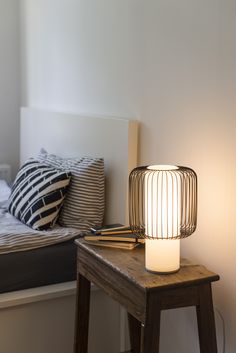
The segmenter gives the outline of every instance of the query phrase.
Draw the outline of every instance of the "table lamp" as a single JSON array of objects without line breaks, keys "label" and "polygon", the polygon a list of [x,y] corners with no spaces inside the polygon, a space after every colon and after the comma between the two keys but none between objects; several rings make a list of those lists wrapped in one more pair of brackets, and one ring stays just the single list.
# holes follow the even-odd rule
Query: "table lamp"
[{"label": "table lamp", "polygon": [[197,219],[197,177],[195,172],[191,169],[186,167],[167,165],[153,165],[138,167],[132,170],[129,177],[129,210],[130,226],[133,232],[139,236],[145,238],[145,266],[148,271],[164,274],[178,271],[180,267],[180,239],[187,237],[195,231]]}]

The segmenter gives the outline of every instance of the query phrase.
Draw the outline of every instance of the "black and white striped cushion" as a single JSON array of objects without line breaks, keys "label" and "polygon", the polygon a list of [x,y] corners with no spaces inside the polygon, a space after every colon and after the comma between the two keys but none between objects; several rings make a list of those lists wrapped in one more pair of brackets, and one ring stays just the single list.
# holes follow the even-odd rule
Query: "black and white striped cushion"
[{"label": "black and white striped cushion", "polygon": [[18,173],[14,182],[9,201],[9,212],[22,222],[36,230],[44,230],[50,228],[52,228],[55,223],[65,196],[67,188],[69,184],[71,176],[69,172],[61,171],[43,164],[36,160],[30,159],[22,166]]},{"label": "black and white striped cushion", "polygon": [[68,227],[74,227],[79,229],[82,231],[88,231],[90,227],[101,226],[103,221],[105,202],[105,195],[104,191],[105,187],[104,162],[103,158],[93,158],[89,157],[75,158],[62,158],[53,154],[49,154],[43,149],[37,158],[42,162],[54,167],[62,169],[71,172],[71,182],[58,220],[60,225]]}]

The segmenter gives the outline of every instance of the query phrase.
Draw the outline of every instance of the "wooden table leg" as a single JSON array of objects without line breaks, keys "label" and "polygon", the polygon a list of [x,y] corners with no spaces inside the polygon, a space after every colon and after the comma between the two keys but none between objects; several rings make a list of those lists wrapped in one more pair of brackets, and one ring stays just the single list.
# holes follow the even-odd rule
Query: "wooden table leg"
[{"label": "wooden table leg", "polygon": [[141,352],[139,353],[158,353],[159,351],[160,328],[161,313],[161,309],[159,300],[155,296],[150,296],[150,297],[147,303],[146,320],[144,324],[142,325],[141,336]]},{"label": "wooden table leg", "polygon": [[128,317],[129,329],[130,336],[131,352],[136,353],[140,353],[141,335],[141,323],[134,317],[132,315],[128,313]]},{"label": "wooden table leg", "polygon": [[90,291],[91,283],[85,277],[78,273],[77,278],[76,306],[75,327],[74,353],[88,353],[88,340],[89,318],[90,296]]},{"label": "wooden table leg", "polygon": [[217,353],[217,347],[216,336],[215,325],[214,312],[212,298],[211,284],[206,284],[199,286],[199,304],[196,308],[197,313],[198,329],[199,333],[200,353]]}]

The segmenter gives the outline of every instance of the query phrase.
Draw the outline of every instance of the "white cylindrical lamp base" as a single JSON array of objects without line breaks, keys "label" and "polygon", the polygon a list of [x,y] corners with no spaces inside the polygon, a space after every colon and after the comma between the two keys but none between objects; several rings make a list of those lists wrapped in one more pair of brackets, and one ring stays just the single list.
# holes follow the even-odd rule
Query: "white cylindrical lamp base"
[{"label": "white cylindrical lamp base", "polygon": [[173,240],[167,239],[145,239],[145,266],[148,271],[155,272],[162,274],[166,274],[176,272],[180,269],[180,239]]}]

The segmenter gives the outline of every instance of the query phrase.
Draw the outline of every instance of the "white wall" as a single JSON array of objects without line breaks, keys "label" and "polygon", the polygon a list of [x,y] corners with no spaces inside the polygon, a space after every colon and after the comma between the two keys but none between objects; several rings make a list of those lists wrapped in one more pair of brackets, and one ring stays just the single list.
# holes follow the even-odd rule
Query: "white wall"
[{"label": "white wall", "polygon": [[[138,0],[23,0],[22,4],[23,62],[23,104],[57,110],[122,116],[139,118],[141,123],[140,144],[140,164],[155,163],[173,163],[189,166],[196,170],[199,180],[199,196],[198,229],[192,237],[182,241],[182,252],[186,256],[204,264],[221,275],[221,281],[213,285],[215,304],[223,315],[226,325],[226,353],[234,353],[236,348],[236,301],[236,281],[234,281],[236,240],[235,236],[236,174],[236,108],[235,103],[236,87],[236,23],[235,18],[236,2],[232,0],[150,0],[146,1]],[[167,312],[163,317],[161,353],[175,353],[177,344],[180,353],[198,353],[196,322],[192,320],[193,310]],[[219,353],[222,352],[222,324],[217,314]],[[171,340],[164,333],[170,330],[174,333]]]},{"label": "white wall", "polygon": [[19,147],[19,113],[20,79],[19,46],[19,0],[0,0],[0,80],[0,163],[6,163],[12,165],[12,174],[14,177],[19,161],[19,155],[18,151]]},{"label": "white wall", "polygon": [[[27,303],[27,298],[20,300],[10,307],[4,307],[3,301],[1,301],[0,319],[0,353],[7,353],[73,353],[74,335],[75,299],[75,295],[70,295],[45,299],[38,300]],[[119,321],[119,306],[110,299],[104,296],[103,292],[93,288],[91,292],[90,309],[90,313],[89,346],[88,351],[91,353],[105,353],[118,352],[119,340],[114,329],[117,325]],[[102,326],[99,319],[102,315],[103,319]],[[8,303],[13,298],[10,293]],[[109,313],[114,312],[113,318]],[[27,296],[27,289],[24,294]],[[26,299],[26,305],[23,303]]]},{"label": "white wall", "polygon": [[114,113],[123,116],[133,114],[136,108],[138,85],[138,78],[137,65],[138,61],[136,29],[135,25],[136,1],[114,1],[102,0],[96,1],[92,0],[84,1],[72,0],[66,1],[48,0],[24,0],[22,7],[23,24],[22,29],[24,37],[22,56],[24,77],[23,86],[23,103],[34,106],[66,111],[109,114]]}]

